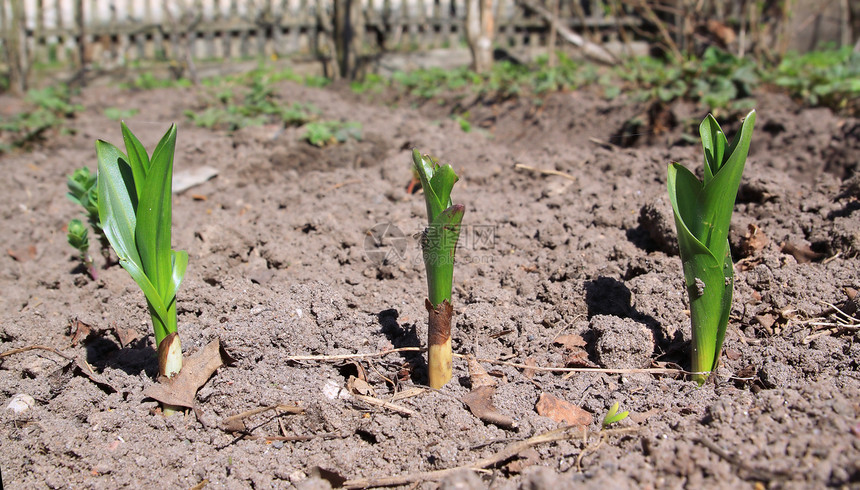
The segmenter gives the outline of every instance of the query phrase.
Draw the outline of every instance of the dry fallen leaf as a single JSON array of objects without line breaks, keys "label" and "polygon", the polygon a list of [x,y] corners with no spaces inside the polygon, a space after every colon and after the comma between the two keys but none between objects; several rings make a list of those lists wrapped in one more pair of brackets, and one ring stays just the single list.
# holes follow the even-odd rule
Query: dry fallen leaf
[{"label": "dry fallen leaf", "polygon": [[541,459],[539,452],[533,448],[528,448],[517,455],[517,459],[510,462],[505,468],[510,473],[522,473],[523,470],[528,467],[540,463]]},{"label": "dry fallen leaf", "polygon": [[136,329],[132,328],[116,327],[115,330],[119,341],[122,348],[126,347],[139,338],[139,335]]},{"label": "dry fallen leaf", "polygon": [[524,365],[530,367],[523,369],[523,374],[527,379],[532,379],[537,371],[533,368],[537,366],[536,361],[535,363],[535,359],[530,357],[524,360]]},{"label": "dry fallen leaf", "polygon": [[574,334],[567,334],[557,337],[552,343],[563,346],[569,352],[565,359],[565,367],[598,367],[589,360],[587,351],[584,349],[586,342],[580,335]]},{"label": "dry fallen leaf", "polygon": [[31,244],[25,248],[16,250],[11,249],[7,249],[7,254],[16,261],[21,262],[25,262],[29,260],[33,260],[37,254],[37,250],[35,245]]},{"label": "dry fallen leaf", "polygon": [[748,226],[747,232],[741,240],[741,254],[745,257],[751,256],[765,248],[769,243],[769,239],[759,227],[751,223]]},{"label": "dry fallen leaf", "polygon": [[71,336],[72,334],[71,345],[72,347],[86,340],[92,332],[91,326],[83,322],[76,318],[76,319],[70,321],[69,326]]},{"label": "dry fallen leaf", "polygon": [[470,356],[467,358],[469,373],[471,384],[473,390],[483,387],[494,387],[497,383],[487,372],[474,357]]},{"label": "dry fallen leaf", "polygon": [[347,382],[347,388],[350,393],[362,395],[375,397],[376,394],[371,385],[364,380],[354,376],[350,376]]},{"label": "dry fallen leaf", "polygon": [[481,420],[485,422],[493,424],[506,429],[516,429],[518,426],[514,420],[510,417],[502,414],[494,407],[492,400],[497,382],[486,371],[473,357],[469,356],[467,359],[472,387],[472,391],[462,397],[462,401],[467,405],[471,412]]},{"label": "dry fallen leaf", "polygon": [[494,406],[492,402],[492,398],[495,392],[495,387],[488,386],[484,386],[473,390],[462,397],[462,401],[466,404],[472,413],[484,422],[491,423],[505,429],[515,429],[518,425],[511,417],[501,414]]},{"label": "dry fallen leaf", "polygon": [[560,345],[569,350],[574,350],[577,348],[585,347],[586,343],[584,339],[579,335],[573,334],[566,334],[558,337],[552,342],[555,344]]},{"label": "dry fallen leaf", "polygon": [[824,257],[824,254],[815,252],[811,249],[809,245],[801,244],[803,245],[795,245],[787,241],[781,248],[781,252],[791,255],[795,258],[798,263],[806,263],[818,260]]},{"label": "dry fallen leaf", "polygon": [[185,359],[181,371],[172,378],[160,377],[158,383],[151,385],[144,390],[144,395],[165,404],[192,408],[197,390],[204,385],[211,375],[221,366],[232,361],[228,354],[221,348],[219,340],[215,339],[195,354]]},{"label": "dry fallen leaf", "polygon": [[567,425],[590,425],[593,419],[590,413],[567,401],[558,398],[548,393],[542,393],[539,400],[536,405],[536,409],[538,414],[549,418],[559,423]]}]

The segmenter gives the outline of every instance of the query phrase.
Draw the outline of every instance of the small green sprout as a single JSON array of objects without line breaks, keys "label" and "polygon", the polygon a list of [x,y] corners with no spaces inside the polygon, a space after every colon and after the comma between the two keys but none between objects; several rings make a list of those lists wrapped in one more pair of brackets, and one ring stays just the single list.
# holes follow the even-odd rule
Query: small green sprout
[{"label": "small green sprout", "polygon": [[68,224],[68,233],[67,235],[68,243],[79,252],[81,261],[92,279],[97,280],[97,273],[92,258],[89,254],[89,249],[88,228],[80,219],[72,219]]},{"label": "small green sprout", "polygon": [[330,144],[334,144],[346,142],[349,138],[359,141],[362,139],[362,127],[360,123],[352,121],[347,122],[335,121],[316,121],[307,124],[305,133],[303,138],[311,144],[318,147],[323,147]]},{"label": "small green sprout", "polygon": [[628,417],[629,413],[628,411],[618,413],[619,403],[615,402],[610,408],[604,417],[602,424],[602,428],[605,429],[609,427],[610,425],[621,421]]},{"label": "small green sprout", "polygon": [[433,388],[441,388],[451,379],[453,359],[451,345],[451,326],[453,313],[452,298],[453,271],[455,252],[465,208],[462,204],[453,205],[450,195],[454,185],[458,181],[458,177],[450,165],[440,165],[437,160],[427,155],[422,156],[418,150],[413,150],[413,163],[420,179],[425,198],[428,218],[428,225],[421,237],[421,243],[427,276],[428,288],[428,298],[424,302],[429,315],[428,367],[429,385]]},{"label": "small green sprout", "polygon": [[[177,332],[176,293],[185,275],[188,259],[187,252],[171,250],[172,192],[173,159],[177,129],[174,123],[157,145],[150,158],[143,146],[123,122],[121,127],[127,155],[113,145],[101,140],[96,141],[98,161],[98,208],[101,224],[120,262],[144,292],[153,325],[158,353],[160,375],[170,377],[178,373],[182,366],[181,346]],[[164,406],[165,414],[171,413],[177,408]]]},{"label": "small green sprout", "polygon": [[[91,229],[98,237],[102,254],[106,263],[110,263],[110,245],[100,225],[98,210],[98,195],[97,176],[91,173],[87,167],[83,167],[74,171],[67,179],[67,186],[69,191],[66,195],[70,201],[81,206],[86,214],[87,220]],[[94,267],[90,271],[95,272]],[[80,250],[77,246],[76,249]]]},{"label": "small green sprout", "polygon": [[675,220],[686,288],[690,303],[692,334],[692,363],[693,379],[701,385],[717,367],[731,308],[733,289],[733,265],[728,242],[729,225],[749,148],[756,116],[754,109],[745,118],[740,129],[730,145],[716,120],[709,114],[699,127],[705,157],[704,181],[700,181],[696,176],[680,164],[674,162],[669,165],[667,185]]}]

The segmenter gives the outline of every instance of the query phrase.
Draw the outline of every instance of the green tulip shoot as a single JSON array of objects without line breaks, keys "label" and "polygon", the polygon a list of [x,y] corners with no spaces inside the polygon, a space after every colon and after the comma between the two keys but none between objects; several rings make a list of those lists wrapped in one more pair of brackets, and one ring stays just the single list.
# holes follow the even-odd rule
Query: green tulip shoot
[{"label": "green tulip shoot", "polygon": [[449,164],[440,165],[436,159],[413,150],[413,163],[422,185],[427,209],[428,225],[421,237],[421,242],[428,283],[428,297],[424,302],[429,315],[428,330],[428,384],[433,388],[441,388],[452,378],[453,357],[451,343],[451,329],[453,312],[452,297],[453,272],[455,251],[460,232],[460,225],[466,208],[461,204],[453,204],[450,197],[454,184],[458,181],[458,177]]},{"label": "green tulip shoot", "polygon": [[[122,267],[126,269],[144,293],[152,321],[158,353],[160,375],[170,377],[178,373],[182,366],[181,346],[177,332],[176,293],[185,275],[188,259],[187,252],[171,250],[172,191],[173,160],[177,130],[172,124],[149,157],[142,144],[123,122],[121,128],[127,154],[118,148],[102,140],[96,142],[98,161],[98,210],[101,226],[117,256]],[[165,406],[165,413],[173,412],[174,408]]]},{"label": "green tulip shoot", "polygon": [[752,110],[745,118],[740,129],[730,144],[717,121],[709,114],[699,127],[705,159],[703,182],[682,165],[672,162],[668,168],[668,191],[674,215],[686,289],[689,297],[692,329],[692,363],[693,379],[702,385],[718,365],[730,313],[733,293],[733,266],[728,239],[729,226],[752,136],[756,113]]}]

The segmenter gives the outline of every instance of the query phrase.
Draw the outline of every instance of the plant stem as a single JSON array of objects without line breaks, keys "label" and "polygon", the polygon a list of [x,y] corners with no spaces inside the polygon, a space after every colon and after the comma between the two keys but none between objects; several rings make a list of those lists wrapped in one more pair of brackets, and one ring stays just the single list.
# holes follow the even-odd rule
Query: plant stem
[{"label": "plant stem", "polygon": [[433,388],[441,388],[452,378],[452,367],[451,328],[453,312],[452,299],[453,270],[456,247],[459,237],[460,225],[465,209],[461,203],[450,207],[441,213],[439,220],[428,227],[422,240],[422,247],[428,282],[428,299],[424,302],[429,315],[428,328],[428,383]]},{"label": "plant stem", "polygon": [[438,305],[434,307],[429,299],[424,302],[429,315],[428,334],[428,383],[431,388],[438,389],[445,385],[452,378],[453,355],[451,345],[451,327],[453,312],[453,308],[449,300],[445,299]]},{"label": "plant stem", "polygon": [[[182,353],[180,340],[178,334],[174,332],[165,337],[158,346],[159,376],[171,378],[179,373],[182,367]],[[169,416],[176,412],[183,411],[182,407],[164,404],[162,407],[162,411],[165,416]]]}]

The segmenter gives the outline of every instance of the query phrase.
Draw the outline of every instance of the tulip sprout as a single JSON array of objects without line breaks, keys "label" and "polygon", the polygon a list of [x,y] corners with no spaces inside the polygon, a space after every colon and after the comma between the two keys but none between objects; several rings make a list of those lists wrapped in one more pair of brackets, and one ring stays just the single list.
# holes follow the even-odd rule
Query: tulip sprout
[{"label": "tulip sprout", "polygon": [[424,192],[428,218],[428,226],[424,231],[421,238],[421,244],[428,282],[428,297],[424,302],[429,315],[428,336],[428,384],[433,388],[441,388],[452,378],[451,324],[453,315],[452,296],[453,271],[455,252],[465,208],[462,204],[453,205],[450,196],[453,187],[459,178],[449,164],[440,165],[437,160],[427,155],[422,156],[417,150],[413,150],[413,162]]},{"label": "tulip sprout", "polygon": [[709,114],[700,125],[700,134],[705,157],[704,180],[700,181],[695,175],[678,163],[671,163],[668,168],[668,191],[674,214],[686,289],[689,297],[692,329],[692,364],[693,378],[701,385],[717,367],[731,308],[733,289],[733,267],[728,240],[729,225],[742,174],[749,149],[756,113],[752,110],[746,117],[730,145],[716,120]]},{"label": "tulip sprout", "polygon": [[[68,194],[66,194],[69,200],[81,206],[85,212],[89,226],[98,237],[100,242],[101,250],[106,262],[109,263],[110,255],[110,246],[99,224],[97,176],[91,173],[87,167],[83,167],[74,171],[67,179]],[[93,279],[97,279],[96,269],[92,258],[89,254],[89,242],[88,237],[89,231],[80,219],[72,219],[68,226],[68,242],[79,252],[83,263]]]},{"label": "tulip sprout", "polygon": [[72,219],[68,224],[68,230],[67,239],[69,244],[79,252],[80,259],[93,281],[97,279],[97,272],[92,258],[89,253],[88,227],[79,219]]},{"label": "tulip sprout", "polygon": [[[98,209],[101,225],[120,262],[144,292],[153,325],[158,353],[160,375],[170,377],[178,373],[182,366],[181,346],[177,332],[176,305],[176,293],[185,274],[188,258],[187,252],[171,250],[172,195],[171,190],[176,132],[176,126],[172,124],[153,152],[151,160],[142,144],[123,122],[121,127],[127,155],[112,144],[100,140],[96,142],[98,161]],[[165,415],[173,411],[175,407],[164,406]]]}]

